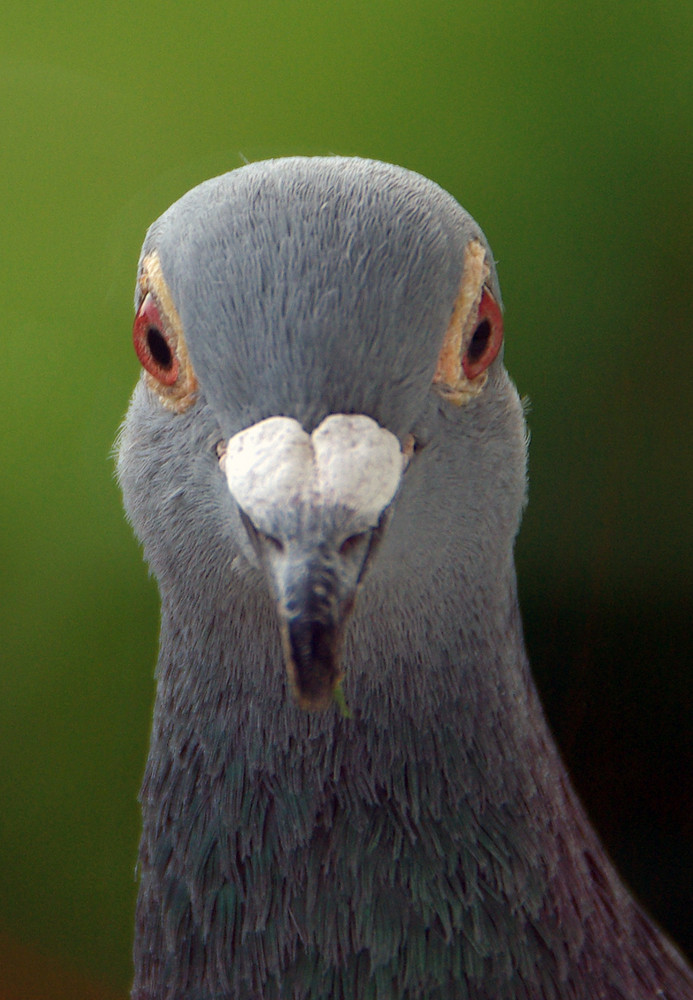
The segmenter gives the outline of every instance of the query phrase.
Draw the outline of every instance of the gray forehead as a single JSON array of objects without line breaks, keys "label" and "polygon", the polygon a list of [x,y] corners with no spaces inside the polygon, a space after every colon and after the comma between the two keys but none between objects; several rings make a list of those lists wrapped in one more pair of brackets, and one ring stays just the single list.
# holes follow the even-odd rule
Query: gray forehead
[{"label": "gray forehead", "polygon": [[407,170],[373,161],[335,158],[297,158],[252,164],[199,185],[178,201],[149,229],[142,254],[156,250],[181,318],[190,354],[203,391],[228,431],[277,413],[295,417],[305,426],[316,425],[328,412],[364,412],[399,433],[404,428],[429,381],[459,286],[465,245],[470,238],[485,239],[473,219],[439,186]]}]

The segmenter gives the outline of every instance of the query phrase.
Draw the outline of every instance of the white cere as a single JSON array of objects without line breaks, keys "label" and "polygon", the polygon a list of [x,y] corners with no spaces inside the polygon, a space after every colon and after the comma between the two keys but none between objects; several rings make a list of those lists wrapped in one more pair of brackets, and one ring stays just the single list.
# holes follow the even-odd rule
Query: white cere
[{"label": "white cere", "polygon": [[296,510],[305,506],[342,509],[350,513],[367,527],[374,527],[396,493],[406,461],[396,436],[365,415],[334,414],[329,416],[309,435],[295,419],[278,416],[268,418],[230,437],[219,463],[227,478],[229,489],[239,505],[260,530],[271,530],[277,511],[288,508]]}]

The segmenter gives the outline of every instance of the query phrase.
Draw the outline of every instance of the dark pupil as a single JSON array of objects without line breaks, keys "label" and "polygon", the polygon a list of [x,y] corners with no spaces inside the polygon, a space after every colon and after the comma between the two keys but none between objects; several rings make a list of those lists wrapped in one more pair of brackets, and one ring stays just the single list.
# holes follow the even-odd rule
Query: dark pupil
[{"label": "dark pupil", "polygon": [[167,369],[171,366],[173,359],[171,350],[165,338],[159,330],[155,327],[150,327],[147,332],[147,343],[150,353],[157,364],[162,368]]},{"label": "dark pupil", "polygon": [[486,348],[491,332],[491,325],[489,320],[485,318],[477,326],[467,350],[467,356],[471,362],[478,360],[483,354]]}]

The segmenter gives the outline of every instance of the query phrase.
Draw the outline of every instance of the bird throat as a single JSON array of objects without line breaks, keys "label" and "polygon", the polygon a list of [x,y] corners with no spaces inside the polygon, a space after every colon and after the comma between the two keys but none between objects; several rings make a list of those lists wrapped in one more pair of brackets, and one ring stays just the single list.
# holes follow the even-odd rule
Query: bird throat
[{"label": "bird throat", "polygon": [[[176,638],[164,623],[152,743],[142,791],[144,826],[140,855],[141,882],[137,914],[135,1000],[169,997],[264,997],[404,996],[441,982],[486,984],[478,996],[502,996],[514,966],[513,941],[524,939],[526,921],[541,922],[547,886],[545,872],[534,862],[538,833],[523,814],[524,803],[537,793],[535,777],[521,768],[508,769],[507,760],[535,759],[539,746],[520,754],[522,735],[505,726],[502,686],[482,704],[471,695],[473,684],[452,684],[442,648],[404,652],[366,647],[370,664],[390,659],[386,673],[354,669],[349,695],[354,711],[350,719],[333,710],[308,714],[293,703],[283,684],[267,685],[266,698],[239,682],[229,664],[200,663],[195,671],[176,657]],[[386,676],[412,676],[414,669],[430,688],[412,715],[412,698],[386,683]],[[497,732],[503,726],[503,740],[480,743],[480,732]],[[219,699],[219,668],[229,672],[224,698]],[[255,647],[256,681],[266,664]],[[258,607],[246,616],[256,621]]]}]

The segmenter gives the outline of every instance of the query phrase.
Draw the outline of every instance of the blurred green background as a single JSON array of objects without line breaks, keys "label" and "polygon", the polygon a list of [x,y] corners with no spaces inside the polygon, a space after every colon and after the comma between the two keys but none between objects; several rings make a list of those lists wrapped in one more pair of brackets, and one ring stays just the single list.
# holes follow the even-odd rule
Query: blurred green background
[{"label": "blurred green background", "polygon": [[148,224],[193,184],[250,160],[286,154],[360,154],[400,163],[433,178],[455,195],[481,223],[496,253],[506,305],[507,363],[521,391],[531,398],[531,490],[517,553],[528,641],[546,704],[581,793],[627,879],[684,948],[693,952],[693,855],[692,504],[693,5],[682,0],[480,3],[431,0],[308,2],[16,2],[3,8],[0,61],[1,307],[2,373],[0,560],[0,998],[126,996],[139,819],[136,795],[146,754],[157,632],[157,596],[122,514],[109,451],[139,369],[130,343],[133,280],[139,247]]}]

